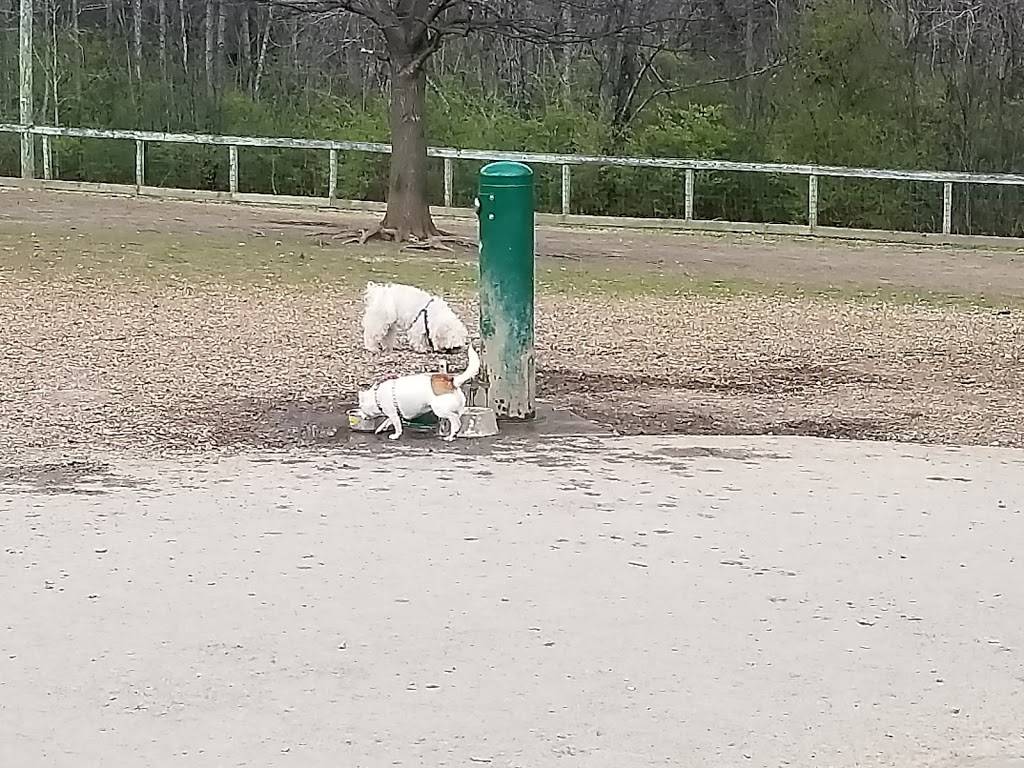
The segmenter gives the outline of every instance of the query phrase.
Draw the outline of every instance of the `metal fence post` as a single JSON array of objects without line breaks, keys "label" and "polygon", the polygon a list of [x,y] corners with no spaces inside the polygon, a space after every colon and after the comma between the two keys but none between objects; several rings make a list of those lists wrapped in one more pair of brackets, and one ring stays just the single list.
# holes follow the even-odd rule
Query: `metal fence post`
[{"label": "metal fence post", "polygon": [[942,233],[946,235],[950,235],[952,231],[952,209],[953,187],[952,182],[945,182],[943,186],[943,206]]},{"label": "metal fence post", "polygon": [[52,180],[52,151],[50,137],[44,134],[41,138],[42,148],[43,172],[44,180]]},{"label": "metal fence post", "polygon": [[444,205],[446,207],[452,207],[453,203],[453,176],[454,172],[452,159],[446,156],[443,160]]},{"label": "metal fence post", "polygon": [[238,181],[238,147],[232,144],[229,148],[229,190],[232,195],[237,194],[239,186]]},{"label": "metal fence post", "polygon": [[518,162],[496,162],[486,166],[480,171],[477,203],[479,220],[480,326],[484,349],[483,360],[485,372],[480,382],[486,390],[486,405],[492,408],[499,418],[529,419],[535,416],[534,286],[534,182],[532,169]]},{"label": "metal fence post", "polygon": [[136,193],[140,194],[145,181],[145,148],[143,140],[136,140],[135,145],[135,173]]},{"label": "metal fence post", "polygon": [[685,187],[684,210],[684,218],[688,221],[693,219],[694,215],[694,199],[695,173],[692,168],[685,169]]},{"label": "metal fence post", "polygon": [[818,176],[812,172],[808,178],[808,224],[811,229],[818,227],[818,208],[819,204],[818,181]]},{"label": "metal fence post", "polygon": [[338,171],[338,151],[332,148],[329,152],[329,170],[328,193],[328,199],[332,201],[336,199],[337,195]]},{"label": "metal fence post", "polygon": [[570,215],[571,205],[571,167],[567,164],[561,164],[561,212],[564,217]]}]

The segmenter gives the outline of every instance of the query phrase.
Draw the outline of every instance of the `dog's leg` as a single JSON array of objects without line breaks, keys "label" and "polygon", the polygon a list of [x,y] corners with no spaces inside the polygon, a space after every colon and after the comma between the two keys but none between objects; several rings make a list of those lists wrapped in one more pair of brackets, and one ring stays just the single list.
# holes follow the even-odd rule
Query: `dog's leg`
[{"label": "dog's leg", "polygon": [[386,420],[377,427],[374,434],[379,434],[383,432],[389,427],[393,427],[393,432],[389,436],[390,439],[398,439],[402,433],[401,419],[399,417],[388,414],[384,414],[387,416]]},{"label": "dog's leg", "polygon": [[412,326],[407,333],[407,340],[409,345],[412,350],[418,353],[425,354],[429,352],[429,348],[426,339],[425,333],[421,330],[422,326],[422,321]]},{"label": "dog's leg", "polygon": [[389,417],[394,427],[394,431],[388,437],[392,440],[396,440],[400,438],[403,432],[403,426],[402,428],[401,418],[397,416]]},{"label": "dog's leg", "polygon": [[448,421],[449,427],[449,431],[443,440],[450,442],[456,438],[461,427],[461,419],[459,413],[455,412],[451,412],[443,415],[442,418],[444,418]]},{"label": "dog's leg", "polygon": [[368,319],[364,319],[363,327],[364,333],[364,348],[370,352],[376,352],[384,349],[383,342],[387,335],[382,335],[380,326],[372,322]]},{"label": "dog's leg", "polygon": [[386,351],[391,351],[394,349],[397,332],[397,326],[392,325],[388,329],[382,341],[382,348]]},{"label": "dog's leg", "polygon": [[394,334],[395,320],[388,308],[387,303],[378,294],[368,299],[363,312],[362,321],[364,340],[364,346],[367,351],[374,352],[389,349],[385,345],[389,335]]}]

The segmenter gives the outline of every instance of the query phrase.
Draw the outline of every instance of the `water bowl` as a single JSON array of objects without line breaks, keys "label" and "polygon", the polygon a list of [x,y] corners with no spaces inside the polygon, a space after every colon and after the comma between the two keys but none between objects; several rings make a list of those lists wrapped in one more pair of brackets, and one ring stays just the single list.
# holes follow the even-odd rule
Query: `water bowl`
[{"label": "water bowl", "polygon": [[[488,407],[467,407],[462,417],[460,429],[456,437],[461,438],[475,438],[490,437],[498,434],[496,415],[493,409]],[[448,436],[448,422],[443,419],[437,427],[439,436],[444,437]]]},{"label": "water bowl", "polygon": [[381,423],[385,420],[384,416],[380,415],[372,417],[365,415],[360,409],[350,409],[347,413],[349,428],[353,431],[370,433],[374,432]]}]

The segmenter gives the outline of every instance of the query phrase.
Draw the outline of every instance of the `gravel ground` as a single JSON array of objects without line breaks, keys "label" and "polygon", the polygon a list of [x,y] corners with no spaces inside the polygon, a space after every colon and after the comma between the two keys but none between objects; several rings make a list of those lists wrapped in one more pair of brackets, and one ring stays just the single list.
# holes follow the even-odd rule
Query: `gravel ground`
[{"label": "gravel ground", "polygon": [[[734,239],[542,230],[538,235],[540,252],[562,255],[539,259],[538,356],[540,397],[624,433],[785,434],[969,444],[1024,445],[1022,350],[1024,281],[1014,252],[902,249],[898,247]],[[435,257],[337,245],[311,235],[318,222],[288,222],[289,212],[0,189],[0,443],[10,451],[42,449],[77,453],[91,448],[183,451],[338,442],[346,438],[343,415],[358,388],[386,375],[421,370],[431,362],[403,353],[376,360],[359,348],[359,290],[368,276],[443,286],[465,318],[474,319],[472,254]],[[956,305],[939,299],[955,292],[957,274],[964,275],[961,293],[980,292]],[[805,288],[830,291],[827,295],[799,296]]]},{"label": "gravel ground", "polygon": [[[1019,407],[1022,379],[1020,341],[1024,315],[929,305],[889,305],[762,296],[599,297],[543,296],[538,312],[539,396],[625,433],[784,434],[1009,445],[1024,445],[1024,416]],[[272,446],[335,441],[334,431],[356,388],[384,375],[417,369],[426,362],[398,353],[385,360],[373,359],[358,347],[359,295],[355,287],[104,284],[16,277],[0,284],[0,443],[11,449],[135,448],[181,450],[234,446]],[[476,316],[471,301],[454,301],[466,317]]]}]

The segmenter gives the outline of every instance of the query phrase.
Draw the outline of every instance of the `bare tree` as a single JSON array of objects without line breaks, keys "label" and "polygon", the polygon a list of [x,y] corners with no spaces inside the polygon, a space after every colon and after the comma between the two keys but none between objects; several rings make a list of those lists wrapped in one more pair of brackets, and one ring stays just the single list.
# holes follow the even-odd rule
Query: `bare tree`
[{"label": "bare tree", "polygon": [[[428,62],[449,38],[485,35],[497,40],[514,40],[556,46],[589,40],[639,36],[645,29],[657,27],[659,20],[675,15],[675,2],[616,0],[621,9],[610,17],[600,12],[608,3],[595,0],[564,0],[555,7],[552,3],[481,0],[258,0],[289,9],[294,14],[326,18],[343,14],[358,16],[373,25],[381,49],[368,51],[387,62],[390,79],[390,133],[392,146],[386,214],[378,228],[362,234],[361,240],[376,236],[397,241],[434,241],[441,235],[431,217],[427,195],[427,143],[424,121]],[[562,18],[598,18],[601,22],[572,30],[562,28]],[[644,5],[643,21],[629,12]]]},{"label": "bare tree", "polygon": [[274,18],[274,7],[271,5],[267,10],[264,29],[260,40],[258,56],[252,81],[252,95],[254,99],[259,99],[261,90],[262,80],[265,69],[268,50],[271,38],[271,34]]},{"label": "bare tree", "polygon": [[158,54],[162,80],[166,84],[168,80],[167,41],[168,18],[167,11],[166,0],[158,0]]},{"label": "bare tree", "polygon": [[216,22],[216,0],[205,0],[204,21],[204,64],[207,96],[212,98],[214,92],[215,70],[214,46]]},{"label": "bare tree", "polygon": [[186,9],[185,0],[178,0],[178,4],[180,25],[180,48],[182,67],[183,72],[187,80],[189,72],[188,19]]},{"label": "bare tree", "polygon": [[133,0],[132,5],[132,56],[133,60],[132,65],[137,87],[141,92],[142,68],[142,39],[143,17],[141,0]]},{"label": "bare tree", "polygon": [[215,67],[216,81],[217,85],[222,85],[224,79],[226,64],[226,40],[227,18],[227,5],[225,0],[219,0],[218,3],[216,37],[216,63]]}]

